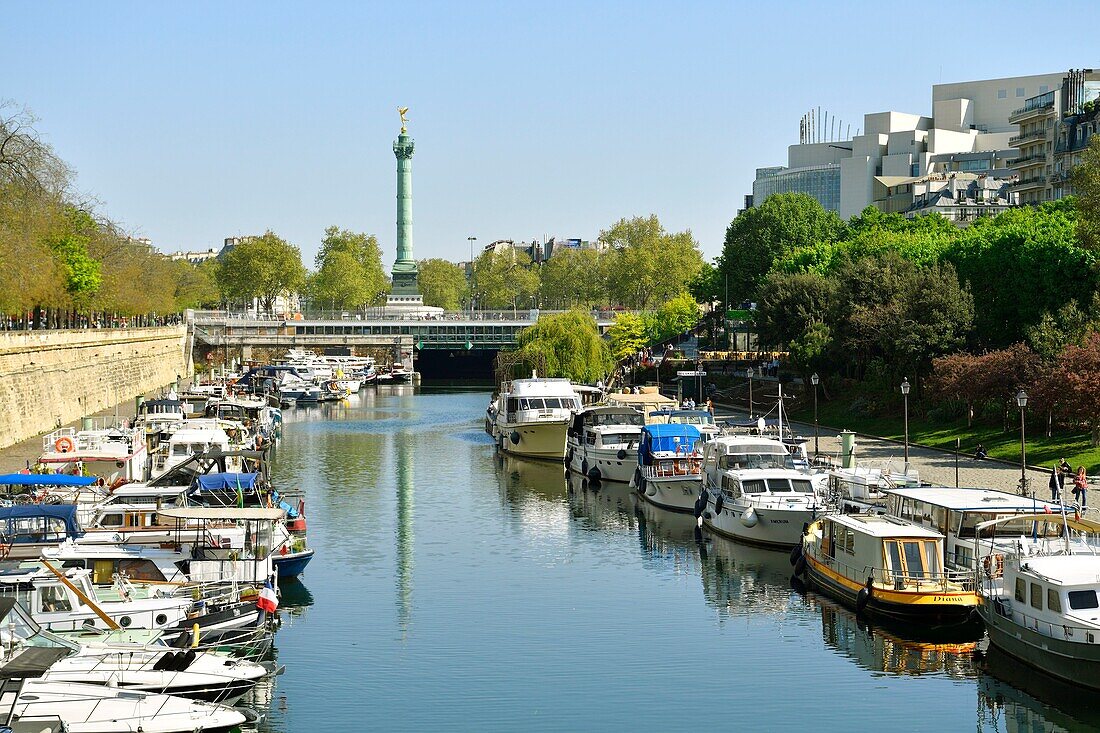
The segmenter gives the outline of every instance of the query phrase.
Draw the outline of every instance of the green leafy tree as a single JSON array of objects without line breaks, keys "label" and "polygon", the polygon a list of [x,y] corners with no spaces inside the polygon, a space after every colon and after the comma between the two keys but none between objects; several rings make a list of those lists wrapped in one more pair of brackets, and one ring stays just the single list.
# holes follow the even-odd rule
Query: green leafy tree
[{"label": "green leafy tree", "polygon": [[770,195],[761,205],[744,210],[727,228],[722,254],[717,264],[724,282],[728,280],[729,293],[734,302],[755,297],[762,282],[777,260],[796,249],[839,239],[844,230],[844,224],[835,212],[827,211],[812,197],[799,193]]},{"label": "green leafy tree", "polygon": [[577,306],[588,308],[610,302],[606,284],[609,257],[590,249],[575,249],[563,248],[555,251],[552,257],[541,265],[539,271],[540,288],[539,295],[543,307],[566,308]]},{"label": "green leafy tree", "polygon": [[756,315],[757,333],[762,344],[771,347],[786,346],[801,338],[814,326],[826,322],[834,303],[836,288],[834,281],[813,272],[791,274],[782,272],[773,272],[767,276],[762,287]]},{"label": "green leafy tree", "polygon": [[541,317],[537,323],[520,331],[517,337],[518,353],[531,364],[545,364],[550,373],[544,376],[567,378],[575,382],[593,383],[606,377],[612,367],[611,355],[606,341],[601,337],[596,322],[590,314],[577,310]]},{"label": "green leafy tree", "polygon": [[1095,293],[1089,307],[1083,310],[1073,299],[1062,305],[1055,314],[1045,310],[1037,324],[1028,328],[1026,332],[1028,345],[1047,363],[1055,361],[1065,347],[1072,344],[1079,345],[1083,344],[1089,334],[1100,329],[1100,293]]},{"label": "green leafy tree", "polygon": [[65,277],[65,287],[75,303],[86,306],[102,284],[101,263],[92,257],[88,246],[97,232],[97,225],[94,219],[85,211],[69,207],[65,213],[65,224],[63,229],[47,239],[47,244],[60,264]]},{"label": "green leafy tree", "polygon": [[258,298],[263,309],[270,311],[279,295],[297,292],[306,282],[306,271],[302,263],[299,249],[285,241],[269,230],[263,235],[238,244],[227,253],[217,272],[218,285],[224,297],[231,300],[245,301]]},{"label": "green leafy tree", "polygon": [[418,284],[425,305],[439,307],[448,310],[458,310],[468,295],[468,284],[463,268],[451,262],[441,259],[427,259],[419,262]]},{"label": "green leafy tree", "polygon": [[647,317],[647,337],[650,343],[657,343],[694,329],[702,317],[699,306],[692,296],[685,292],[671,298],[660,305],[658,309]]},{"label": "green leafy tree", "polygon": [[310,281],[310,295],[319,305],[355,309],[378,303],[387,289],[387,280],[382,262],[381,249],[375,236],[329,226],[325,231],[315,262],[316,272]]},{"label": "green leafy tree", "polygon": [[498,254],[491,250],[485,252],[476,259],[473,270],[472,291],[479,308],[488,309],[512,308],[516,309],[533,305],[533,299],[539,290],[539,277],[529,257],[509,249]]},{"label": "green leafy tree", "polygon": [[1076,223],[1077,235],[1082,246],[1095,250],[1100,248],[1100,136],[1094,135],[1082,155],[1081,162],[1072,172],[1072,182],[1076,191],[1076,205],[1079,212]]},{"label": "green leafy tree", "polygon": [[704,261],[690,230],[677,233],[667,233],[655,215],[621,220],[600,234],[599,240],[609,246],[607,276],[609,294],[614,301],[628,307],[647,309],[685,291],[703,267]]},{"label": "green leafy tree", "polygon": [[636,353],[649,344],[647,337],[647,323],[645,318],[639,314],[628,312],[617,313],[612,324],[607,331],[610,342],[611,355],[616,362],[625,359]]},{"label": "green leafy tree", "polygon": [[216,306],[220,300],[216,282],[216,260],[209,260],[195,265],[186,260],[178,260],[173,263],[175,286],[173,294],[177,310],[207,308]]}]

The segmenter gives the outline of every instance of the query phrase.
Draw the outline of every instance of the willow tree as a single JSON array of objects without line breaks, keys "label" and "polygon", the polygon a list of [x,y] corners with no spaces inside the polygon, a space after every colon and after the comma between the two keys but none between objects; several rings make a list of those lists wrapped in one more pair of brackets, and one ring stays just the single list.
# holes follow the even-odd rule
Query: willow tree
[{"label": "willow tree", "polygon": [[577,310],[541,317],[536,324],[522,330],[518,336],[518,354],[530,364],[545,364],[549,373],[538,376],[569,378],[573,382],[592,383],[605,378],[612,368],[612,360],[607,343],[601,336],[596,322],[590,314]]}]

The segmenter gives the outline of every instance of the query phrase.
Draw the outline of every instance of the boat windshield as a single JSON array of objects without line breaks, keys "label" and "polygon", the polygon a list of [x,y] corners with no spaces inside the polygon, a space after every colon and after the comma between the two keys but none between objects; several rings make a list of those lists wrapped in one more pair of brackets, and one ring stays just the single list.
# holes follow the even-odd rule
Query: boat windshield
[{"label": "boat windshield", "polygon": [[590,424],[595,426],[608,425],[621,425],[644,426],[644,416],[640,413],[620,414],[593,414],[589,416]]},{"label": "boat windshield", "polygon": [[28,615],[21,605],[15,604],[0,622],[0,642],[3,646],[8,647],[15,643],[21,643],[27,646],[40,647],[60,647],[75,651],[79,648],[77,644],[67,641],[43,629]]},{"label": "boat windshield", "polygon": [[685,424],[706,425],[713,424],[713,418],[709,415],[701,414],[695,415],[674,415],[669,418],[669,424]]},{"label": "boat windshield", "polygon": [[[1038,522],[1021,518],[984,528],[981,532],[981,537],[985,538],[1026,535],[1049,538],[1060,537],[1063,529],[1061,515],[1051,515],[1051,520]],[[961,524],[955,531],[958,538],[974,538],[977,524],[1004,516],[997,513],[974,512],[963,512]]]},{"label": "boat windshield", "polygon": [[794,469],[793,459],[786,453],[751,452],[753,453],[733,453],[724,455],[719,458],[718,464],[720,469],[726,470],[777,469]]},{"label": "boat windshield", "polygon": [[640,441],[640,434],[629,434],[603,433],[601,439],[601,445],[604,447],[624,446],[633,447],[637,446]]},{"label": "boat windshield", "polygon": [[519,410],[564,409],[575,410],[578,406],[574,398],[541,397],[537,398],[519,398]]}]

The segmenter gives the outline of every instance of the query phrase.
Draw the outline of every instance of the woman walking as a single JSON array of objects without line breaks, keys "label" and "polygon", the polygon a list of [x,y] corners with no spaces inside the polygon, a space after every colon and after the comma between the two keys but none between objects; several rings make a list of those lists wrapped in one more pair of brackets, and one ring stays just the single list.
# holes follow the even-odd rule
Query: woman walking
[{"label": "woman walking", "polygon": [[1075,500],[1081,509],[1087,509],[1087,479],[1085,467],[1082,465],[1078,467],[1074,482],[1074,488],[1073,492]]}]

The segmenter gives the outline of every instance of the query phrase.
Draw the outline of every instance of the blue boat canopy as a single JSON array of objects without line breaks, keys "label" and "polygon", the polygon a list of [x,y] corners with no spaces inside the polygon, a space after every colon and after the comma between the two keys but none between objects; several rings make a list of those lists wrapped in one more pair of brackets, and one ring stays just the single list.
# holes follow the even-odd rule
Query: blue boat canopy
[{"label": "blue boat canopy", "polygon": [[642,433],[642,442],[639,448],[639,462],[644,465],[651,465],[655,453],[692,452],[701,439],[701,434],[696,426],[689,424],[651,424],[644,427]]},{"label": "blue boat canopy", "polygon": [[[58,542],[65,538],[59,536],[62,525],[66,536],[76,538],[83,534],[76,517],[77,507],[70,504],[53,505],[37,504],[31,504],[0,508],[0,529],[5,531],[9,540],[15,542],[49,541]],[[29,528],[25,519],[43,518],[42,526]]]},{"label": "blue boat canopy", "polygon": [[259,477],[259,473],[218,473],[198,476],[198,491],[236,490],[239,486],[240,490],[249,490],[253,489]]},{"label": "blue boat canopy", "polygon": [[78,476],[62,474],[29,474],[17,473],[0,475],[0,485],[29,486],[74,487],[88,486],[95,483],[99,478],[93,476]]}]

